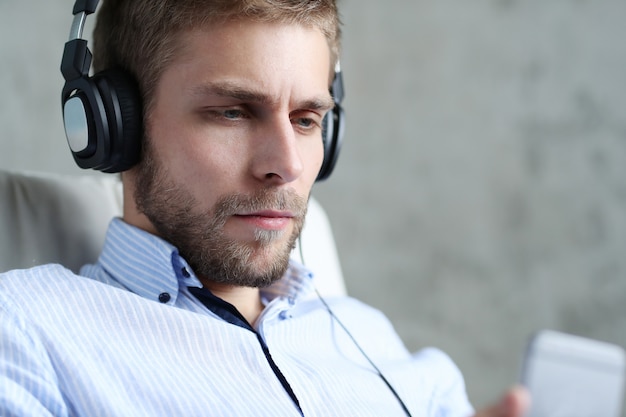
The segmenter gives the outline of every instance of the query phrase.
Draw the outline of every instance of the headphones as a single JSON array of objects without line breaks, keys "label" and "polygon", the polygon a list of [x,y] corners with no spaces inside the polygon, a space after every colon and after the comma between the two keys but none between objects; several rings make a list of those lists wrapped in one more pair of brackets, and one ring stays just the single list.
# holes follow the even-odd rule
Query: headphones
[{"label": "headphones", "polygon": [[[109,69],[90,76],[89,72],[92,59],[92,55],[82,35],[87,15],[95,12],[99,0],[76,0],[73,10],[74,18],[70,32],[70,40],[65,44],[61,65],[61,72],[65,81],[62,91],[63,118],[67,141],[75,161],[80,168],[93,169],[108,173],[122,172],[130,168],[140,160],[143,120],[141,96],[136,82],[129,73],[118,69]],[[342,74],[338,63],[330,91],[336,106],[327,113],[323,121],[322,134],[324,153],[324,158],[316,181],[326,180],[332,173],[340,151],[344,132],[344,112],[341,104],[344,94]]]}]

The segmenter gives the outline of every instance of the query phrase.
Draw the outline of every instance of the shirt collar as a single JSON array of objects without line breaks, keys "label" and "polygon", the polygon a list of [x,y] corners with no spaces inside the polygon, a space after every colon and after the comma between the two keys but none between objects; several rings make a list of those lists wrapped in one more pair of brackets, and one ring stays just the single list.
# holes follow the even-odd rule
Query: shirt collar
[{"label": "shirt collar", "polygon": [[[180,288],[191,287],[203,287],[187,262],[180,256],[177,248],[161,238],[129,224],[118,218],[114,218],[109,226],[104,246],[97,265],[107,276],[107,281],[112,281],[134,293],[148,299],[174,305],[179,294]],[[290,259],[289,267],[282,278],[270,286],[261,290],[261,296],[265,304],[277,298],[286,298],[291,304],[313,291],[313,273],[295,261]]]},{"label": "shirt collar", "polygon": [[288,267],[282,278],[266,288],[261,289],[261,295],[263,303],[268,303],[277,298],[286,298],[290,304],[294,304],[295,302],[304,298],[314,290],[313,278],[314,276],[312,272],[298,262],[291,259]]}]

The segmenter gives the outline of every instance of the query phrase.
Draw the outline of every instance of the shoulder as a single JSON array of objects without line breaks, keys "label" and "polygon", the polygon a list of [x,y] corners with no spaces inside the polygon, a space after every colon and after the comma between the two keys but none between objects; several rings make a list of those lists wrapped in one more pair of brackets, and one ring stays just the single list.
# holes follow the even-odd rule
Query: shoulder
[{"label": "shoulder", "polygon": [[[44,283],[51,278],[70,277],[75,276],[72,272],[58,265],[48,265],[29,269],[15,270],[0,274],[0,414],[7,412],[11,415],[33,415],[44,408],[55,411],[55,415],[67,415],[59,388],[54,382],[57,378],[50,354],[46,348],[47,339],[41,337],[37,329],[44,326],[39,326],[30,319],[40,317],[47,320],[50,316],[37,311],[28,300],[37,298],[38,294],[48,295],[45,288],[37,288],[36,283]],[[68,322],[61,323],[57,316],[50,318],[59,322],[59,328]],[[44,305],[45,299],[39,304]]]},{"label": "shoulder", "polygon": [[78,275],[63,266],[56,264],[48,264],[27,269],[13,270],[0,274],[0,308],[5,311],[25,312],[32,316],[34,311],[55,310],[67,304],[69,300],[85,298],[90,294],[103,294],[117,289],[84,276]]},{"label": "shoulder", "polygon": [[13,270],[0,274],[0,310],[5,318],[9,316],[21,316],[23,312],[29,311],[31,305],[56,305],[60,297],[77,281],[76,276],[72,271],[60,265],[54,264],[49,264],[26,269]]},{"label": "shoulder", "polygon": [[318,315],[330,315],[336,323],[348,330],[352,337],[367,346],[370,353],[381,358],[391,359],[408,358],[410,354],[388,317],[379,310],[355,298],[344,296],[337,297],[325,297],[313,302]]},{"label": "shoulder", "polygon": [[17,293],[21,293],[29,291],[39,292],[44,291],[51,291],[66,290],[68,286],[84,285],[85,284],[89,285],[92,281],[91,279],[77,275],[75,273],[59,264],[48,264],[26,269],[19,269],[10,271],[0,274],[0,293],[6,294]]},{"label": "shoulder", "polygon": [[31,331],[31,318],[38,318],[46,319],[51,316],[46,313],[42,314],[41,307],[47,308],[59,305],[62,294],[66,293],[70,283],[75,276],[73,272],[59,265],[50,264],[26,269],[13,270],[0,274],[0,327],[2,331],[0,337],[4,346],[16,345],[20,341],[19,347],[28,345],[31,349],[36,344],[34,335]]},{"label": "shoulder", "polygon": [[320,300],[324,306],[331,310],[334,315],[336,315],[347,323],[358,322],[368,325],[376,324],[379,326],[392,327],[392,324],[384,313],[378,309],[359,300],[348,296],[338,296],[340,297],[325,298]]},{"label": "shoulder", "polygon": [[26,269],[18,269],[5,272],[0,274],[0,289],[4,292],[15,290],[23,291],[33,286],[38,286],[45,283],[52,285],[62,283],[76,276],[72,271],[58,264],[48,264]]}]

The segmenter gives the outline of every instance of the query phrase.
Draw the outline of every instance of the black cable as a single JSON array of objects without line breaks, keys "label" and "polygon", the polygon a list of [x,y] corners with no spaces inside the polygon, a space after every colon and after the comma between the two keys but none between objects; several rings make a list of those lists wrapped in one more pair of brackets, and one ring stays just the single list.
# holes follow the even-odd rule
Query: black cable
[{"label": "black cable", "polygon": [[[313,287],[318,297],[334,321],[341,327],[363,356],[376,372],[397,400],[404,412],[408,417],[412,417],[412,416],[406,405],[397,392],[373,361],[362,348],[348,329],[334,313],[326,301],[322,296],[316,287]],[[301,239],[299,236],[298,243],[300,257],[303,265],[306,265],[304,258]]]}]

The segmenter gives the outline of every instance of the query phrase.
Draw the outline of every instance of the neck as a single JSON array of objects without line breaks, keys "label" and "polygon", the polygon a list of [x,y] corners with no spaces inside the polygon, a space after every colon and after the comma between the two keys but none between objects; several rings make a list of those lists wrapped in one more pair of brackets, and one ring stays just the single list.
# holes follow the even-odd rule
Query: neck
[{"label": "neck", "polygon": [[248,322],[249,324],[253,325],[260,315],[264,308],[261,302],[260,292],[258,288],[242,287],[216,283],[205,279],[201,279],[202,284],[214,295],[233,305]]}]

